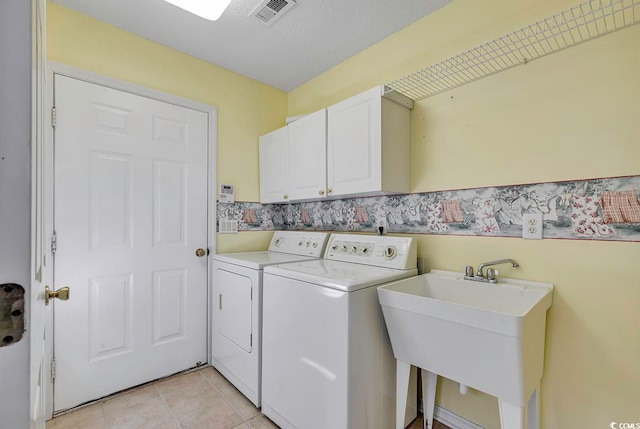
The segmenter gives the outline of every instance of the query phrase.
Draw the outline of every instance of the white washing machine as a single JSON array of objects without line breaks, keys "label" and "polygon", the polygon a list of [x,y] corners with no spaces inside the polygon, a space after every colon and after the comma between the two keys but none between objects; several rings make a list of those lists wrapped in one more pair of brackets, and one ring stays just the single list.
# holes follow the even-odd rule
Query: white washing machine
[{"label": "white washing machine", "polygon": [[270,265],[309,260],[322,257],[329,234],[319,232],[275,231],[267,251],[249,252],[215,255],[213,259],[213,314],[212,365],[250,400],[257,406],[261,406],[261,341],[262,319],[262,290],[263,268]]},{"label": "white washing machine", "polygon": [[[386,429],[395,427],[395,393],[396,365],[377,295],[377,286],[417,274],[416,244],[413,238],[399,237],[334,234],[329,239],[323,259],[265,267],[263,282],[262,412],[283,429]],[[416,404],[411,404],[406,417],[407,425],[416,417]]]}]

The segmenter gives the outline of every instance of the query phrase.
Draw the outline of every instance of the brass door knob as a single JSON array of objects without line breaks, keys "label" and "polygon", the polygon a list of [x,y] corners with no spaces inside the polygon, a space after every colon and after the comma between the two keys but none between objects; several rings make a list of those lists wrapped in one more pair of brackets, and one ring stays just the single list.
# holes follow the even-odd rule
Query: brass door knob
[{"label": "brass door knob", "polygon": [[198,248],[195,252],[196,256],[201,257],[202,257],[206,255],[206,251],[204,249],[200,248]]},{"label": "brass door knob", "polygon": [[59,299],[65,301],[69,299],[70,293],[70,287],[63,287],[53,292],[48,286],[45,286],[45,305],[48,305],[50,300],[55,299]]},{"label": "brass door knob", "polygon": [[319,195],[324,195],[325,191],[323,190],[319,190]]}]

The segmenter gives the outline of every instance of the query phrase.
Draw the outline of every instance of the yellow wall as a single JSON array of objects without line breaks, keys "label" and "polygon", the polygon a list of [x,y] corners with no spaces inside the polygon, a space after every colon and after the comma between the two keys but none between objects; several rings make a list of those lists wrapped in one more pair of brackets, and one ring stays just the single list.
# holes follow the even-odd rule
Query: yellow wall
[{"label": "yellow wall", "polygon": [[[217,175],[218,183],[231,183],[235,185],[237,201],[259,201],[258,136],[284,125],[287,101],[286,93],[219,67],[134,35],[49,1],[47,5],[47,55],[50,60],[218,107],[218,152]],[[245,236],[235,240],[219,235],[217,251],[222,252],[234,250],[256,250],[265,247],[271,233],[254,234],[253,240]]]},{"label": "yellow wall", "polygon": [[[412,116],[412,186],[413,192],[621,175],[640,174],[640,118],[637,107],[640,93],[640,25],[416,103]],[[288,94],[114,28],[52,3],[48,3],[48,56],[52,60],[213,105],[218,106],[218,181],[236,184],[237,200],[258,201],[257,136],[284,125],[284,116],[314,111],[378,84],[388,82],[578,3],[567,0],[458,0],[339,65]],[[504,269],[502,275],[555,283],[556,289],[548,320],[546,364],[542,387],[542,428],[607,428],[610,422],[640,421],[640,309],[640,244],[634,243],[561,240],[526,241],[510,238],[467,237],[419,235],[419,254],[425,258],[427,268],[458,270],[465,265],[508,256],[517,260],[522,268]],[[439,384],[439,404],[487,428],[499,428],[496,400],[473,391],[463,398],[449,382]],[[218,235],[218,251],[240,251],[264,248],[271,234],[267,232]]]},{"label": "yellow wall", "polygon": [[[418,102],[412,113],[412,192],[640,174],[640,77],[640,26],[636,26]],[[640,243],[564,240],[527,241],[511,238],[467,237],[419,235],[419,254],[425,258],[427,268],[456,270],[488,260],[510,257],[522,264],[520,268],[501,267],[501,275],[555,283],[554,303],[548,314],[545,372],[542,382],[542,428],[608,428],[611,421],[640,423]],[[577,4],[573,1],[529,0],[457,0],[289,93],[289,115],[317,110],[378,84],[386,83]],[[500,427],[496,399],[474,391],[462,397],[452,382],[439,383],[438,404],[489,429]]]}]

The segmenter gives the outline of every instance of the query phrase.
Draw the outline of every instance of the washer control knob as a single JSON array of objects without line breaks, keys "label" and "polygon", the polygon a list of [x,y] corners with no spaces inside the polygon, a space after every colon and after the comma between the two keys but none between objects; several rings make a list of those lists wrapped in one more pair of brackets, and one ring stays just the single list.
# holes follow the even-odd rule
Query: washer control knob
[{"label": "washer control knob", "polygon": [[392,259],[397,255],[397,249],[393,246],[389,246],[384,249],[384,255],[385,259],[391,260]]}]

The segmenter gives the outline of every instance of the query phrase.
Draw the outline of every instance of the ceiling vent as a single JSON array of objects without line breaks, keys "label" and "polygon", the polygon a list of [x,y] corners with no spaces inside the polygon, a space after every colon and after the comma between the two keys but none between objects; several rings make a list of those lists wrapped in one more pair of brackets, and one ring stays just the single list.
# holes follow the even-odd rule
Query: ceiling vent
[{"label": "ceiling vent", "polygon": [[248,16],[254,16],[268,25],[270,25],[278,19],[296,4],[296,0],[264,0],[254,8]]}]

